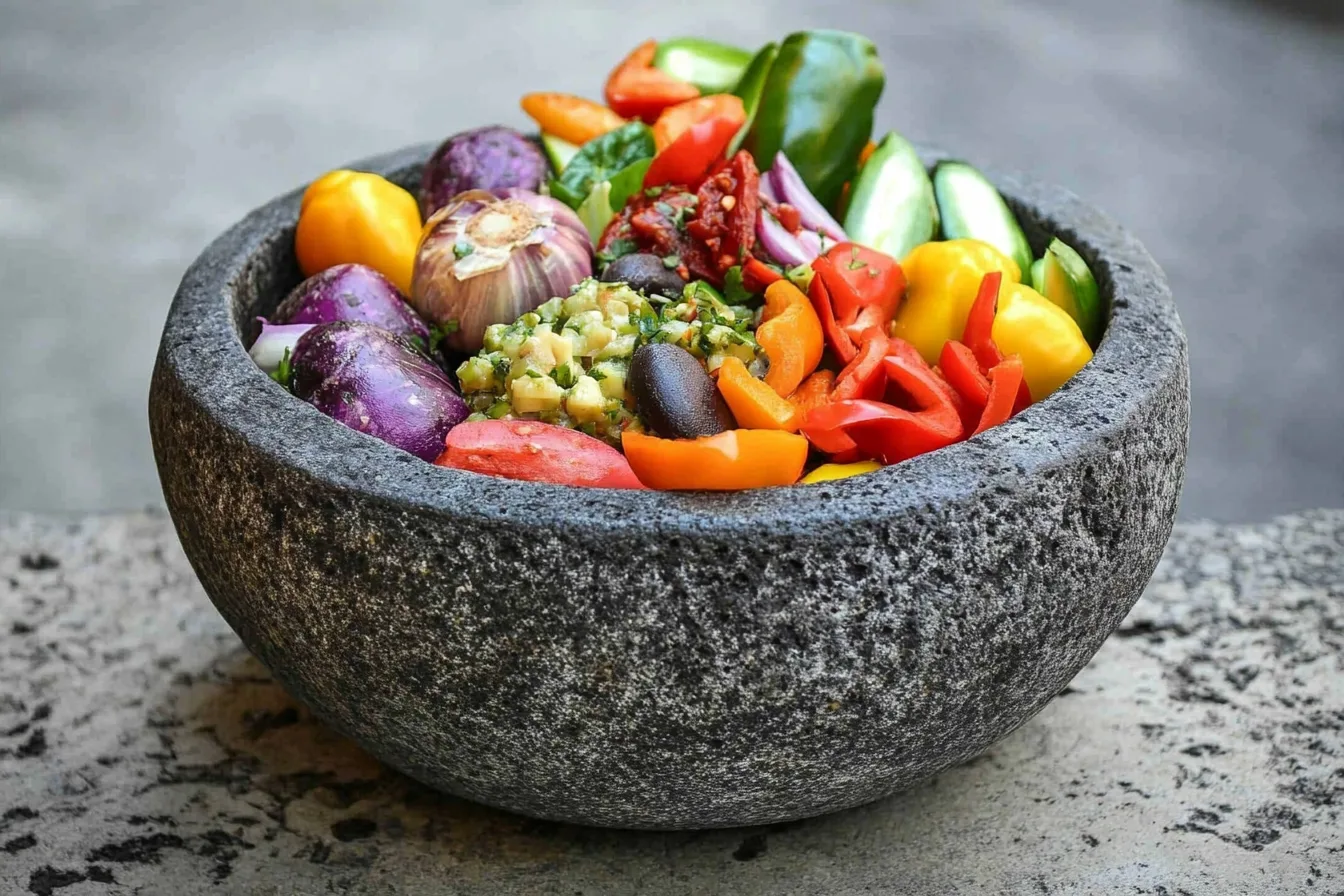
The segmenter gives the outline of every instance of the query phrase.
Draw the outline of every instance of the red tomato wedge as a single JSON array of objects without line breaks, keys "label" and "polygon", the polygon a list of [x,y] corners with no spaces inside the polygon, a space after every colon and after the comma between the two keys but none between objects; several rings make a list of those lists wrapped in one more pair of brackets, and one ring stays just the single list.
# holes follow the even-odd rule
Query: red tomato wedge
[{"label": "red tomato wedge", "polygon": [[621,452],[602,441],[575,430],[536,421],[522,420],[489,420],[457,424],[446,436],[444,451],[434,463],[439,466],[519,480],[585,487],[638,489],[644,488]]}]

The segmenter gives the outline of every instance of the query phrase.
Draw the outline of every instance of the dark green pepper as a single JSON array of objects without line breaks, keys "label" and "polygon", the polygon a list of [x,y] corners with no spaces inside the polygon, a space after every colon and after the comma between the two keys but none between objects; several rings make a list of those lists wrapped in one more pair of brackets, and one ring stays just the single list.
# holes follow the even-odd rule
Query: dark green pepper
[{"label": "dark green pepper", "polygon": [[772,42],[760,49],[750,62],[732,93],[743,101],[746,118],[743,126],[731,142],[727,151],[728,156],[735,154],[745,140],[752,127],[760,105],[767,78],[779,51],[778,45]]},{"label": "dark green pepper", "polygon": [[753,57],[750,51],[717,42],[695,37],[684,37],[658,42],[652,66],[683,81],[693,84],[705,95],[725,93],[733,90]]},{"label": "dark green pepper", "polygon": [[834,208],[844,185],[857,170],[858,157],[872,134],[875,107],[884,85],[884,72],[873,43],[860,35],[832,30],[816,30],[792,34],[783,41],[767,77],[760,107],[744,144],[762,170],[772,167],[775,154],[782,149],[814,196],[827,208]]}]

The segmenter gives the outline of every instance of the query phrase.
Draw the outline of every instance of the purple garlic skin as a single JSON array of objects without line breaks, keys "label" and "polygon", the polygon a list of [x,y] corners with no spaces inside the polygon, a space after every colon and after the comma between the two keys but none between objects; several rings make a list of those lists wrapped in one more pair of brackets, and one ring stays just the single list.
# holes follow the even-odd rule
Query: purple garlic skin
[{"label": "purple garlic skin", "polygon": [[423,169],[420,202],[422,216],[427,219],[459,193],[476,189],[497,192],[509,188],[520,188],[536,192],[548,176],[549,166],[540,148],[523,134],[511,128],[500,126],[488,126],[456,134],[444,141],[430,158]]},{"label": "purple garlic skin", "polygon": [[292,358],[292,393],[348,428],[373,436],[431,463],[443,452],[446,433],[468,416],[470,410],[446,374],[406,338],[365,322],[343,321],[316,325],[298,340]]},{"label": "purple garlic skin", "polygon": [[342,321],[354,321],[368,323],[413,340],[420,340],[423,351],[428,350],[430,335],[428,325],[414,310],[400,291],[384,276],[370,267],[359,264],[340,264],[322,271],[305,280],[292,290],[277,308],[270,322],[277,324],[321,324]]}]

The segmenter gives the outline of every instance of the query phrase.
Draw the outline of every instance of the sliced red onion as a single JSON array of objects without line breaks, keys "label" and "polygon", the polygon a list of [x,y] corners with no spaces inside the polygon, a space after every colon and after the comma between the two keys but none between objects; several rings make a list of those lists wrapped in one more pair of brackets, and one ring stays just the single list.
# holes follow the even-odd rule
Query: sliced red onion
[{"label": "sliced red onion", "polygon": [[808,260],[809,262],[822,254],[824,250],[824,244],[825,238],[820,234],[811,230],[803,229],[795,236],[805,253],[810,256]]},{"label": "sliced red onion", "polygon": [[771,260],[779,264],[790,267],[809,263],[819,255],[819,238],[816,244],[816,251],[811,251],[803,245],[798,236],[792,234],[768,211],[761,209],[757,216],[757,235],[760,244]]},{"label": "sliced red onion", "polygon": [[771,203],[776,204],[780,201],[778,194],[773,185],[767,171],[764,176],[759,179],[758,193],[771,201]]},{"label": "sliced red onion", "polygon": [[299,338],[315,326],[309,323],[293,324],[271,324],[264,318],[258,318],[262,325],[262,331],[250,349],[249,354],[257,365],[268,374],[273,373],[278,369],[287,352],[292,355]]},{"label": "sliced red onion", "polygon": [[771,186],[773,199],[788,203],[798,210],[803,227],[823,233],[840,243],[848,240],[840,224],[810,192],[800,175],[782,152],[778,152],[766,177],[762,178],[760,191],[765,194],[767,181]]}]

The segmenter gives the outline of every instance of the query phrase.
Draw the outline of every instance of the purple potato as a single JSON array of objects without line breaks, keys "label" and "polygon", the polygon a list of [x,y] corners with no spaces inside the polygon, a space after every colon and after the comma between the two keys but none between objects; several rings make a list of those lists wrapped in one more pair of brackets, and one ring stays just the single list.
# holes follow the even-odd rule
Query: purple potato
[{"label": "purple potato", "polygon": [[468,416],[469,408],[445,373],[404,337],[367,323],[344,321],[317,325],[298,339],[292,357],[291,392],[344,425],[377,438],[431,463],[443,452],[446,433]]},{"label": "purple potato", "polygon": [[422,350],[428,350],[431,334],[426,323],[416,313],[396,286],[376,270],[362,264],[341,264],[326,269],[303,281],[279,304],[270,322],[277,324],[320,324],[341,321],[357,321],[371,324],[422,343]]},{"label": "purple potato", "polygon": [[443,142],[427,162],[423,170],[420,204],[423,215],[426,219],[460,193],[476,189],[498,192],[508,188],[521,188],[537,193],[548,174],[548,164],[538,145],[517,130],[501,126],[488,126],[456,134]]}]

